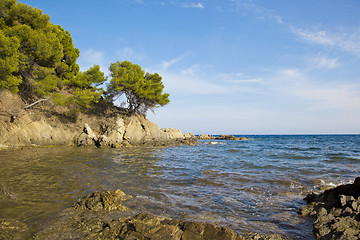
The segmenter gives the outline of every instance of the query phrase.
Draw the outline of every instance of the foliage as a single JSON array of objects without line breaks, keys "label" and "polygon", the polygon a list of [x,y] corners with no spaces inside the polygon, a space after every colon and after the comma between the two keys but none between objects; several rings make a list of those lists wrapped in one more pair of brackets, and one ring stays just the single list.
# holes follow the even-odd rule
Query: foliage
[{"label": "foliage", "polygon": [[[70,33],[60,26],[52,24],[48,15],[42,13],[40,9],[12,0],[0,0],[0,89],[8,89],[14,93],[18,93],[25,99],[35,99],[41,97],[52,98],[56,104],[69,106],[72,112],[76,112],[89,109],[94,104],[99,102],[104,92],[102,87],[107,80],[99,66],[95,65],[85,72],[80,72],[76,61],[80,54],[79,50],[75,48]],[[111,103],[120,97],[125,96],[127,100],[129,112],[145,114],[147,110],[166,105],[169,101],[169,94],[163,92],[163,86],[161,75],[146,73],[137,65],[127,61],[112,63],[110,67],[112,80],[108,85],[107,99]]]},{"label": "foliage", "polygon": [[39,96],[47,95],[57,90],[58,86],[63,86],[62,83],[76,76],[79,70],[76,61],[79,55],[79,50],[74,47],[70,34],[59,26],[53,25],[50,21],[50,17],[38,9],[25,4],[19,3],[15,0],[2,0],[0,7],[0,39],[2,48],[1,51],[1,60],[6,62],[6,66],[2,64],[1,75],[1,82],[0,87],[10,89],[16,93],[20,88],[20,93]]},{"label": "foliage", "polygon": [[162,77],[156,73],[155,74],[145,73],[140,66],[127,61],[119,62],[119,61],[110,65],[110,70],[112,78],[108,87],[108,95],[113,101],[123,95],[126,97],[128,105],[128,111],[131,113],[140,113],[145,114],[148,109],[152,110],[156,107],[163,106],[169,103],[169,94],[163,92],[162,94],[164,86],[162,82]]},{"label": "foliage", "polygon": [[79,67],[76,61],[80,54],[78,49],[74,47],[70,33],[59,26],[52,24],[48,15],[43,14],[41,10],[25,4],[19,3],[15,0],[1,0],[0,7],[0,88],[8,89],[15,93],[18,92],[25,98],[40,97],[53,97],[58,104],[70,106],[77,111],[87,109],[93,104],[98,102],[103,92],[99,87],[106,79],[100,69],[97,65],[84,72],[79,72]]},{"label": "foliage", "polygon": [[0,88],[8,89],[15,93],[18,91],[18,87],[21,82],[21,78],[15,74],[19,68],[19,62],[20,54],[18,50],[20,44],[17,38],[13,37],[7,37],[4,33],[0,28],[0,80],[1,78],[0,84]]},{"label": "foliage", "polygon": [[104,73],[100,71],[100,67],[98,65],[94,65],[93,67],[88,70],[84,72],[80,72],[78,75],[67,82],[67,87],[66,92],[71,93],[66,95],[56,94],[54,97],[55,102],[61,105],[71,106],[75,111],[79,111],[89,109],[91,106],[99,101],[104,91],[100,88],[96,87],[104,83],[107,79],[104,75]]}]

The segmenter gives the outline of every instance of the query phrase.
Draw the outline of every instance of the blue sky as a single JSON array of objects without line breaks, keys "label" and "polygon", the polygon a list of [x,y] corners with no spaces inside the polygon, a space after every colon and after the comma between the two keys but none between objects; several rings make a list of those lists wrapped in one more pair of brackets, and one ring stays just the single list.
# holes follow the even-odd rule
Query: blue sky
[{"label": "blue sky", "polygon": [[356,0],[212,0],[194,1],[164,0],[110,0],[104,1],[64,0],[60,1],[38,0],[26,0],[22,2],[41,9],[51,17],[51,22],[60,25],[71,33],[75,46],[80,49],[81,55],[78,62],[83,71],[97,63],[107,74],[110,63],[118,61],[128,60],[141,66],[144,70],[152,73],[157,72],[162,76],[166,92],[170,93],[170,104],[155,111],[155,115],[149,112],[147,117],[162,127],[175,127],[185,132],[219,134],[291,134],[360,133],[360,1]]}]

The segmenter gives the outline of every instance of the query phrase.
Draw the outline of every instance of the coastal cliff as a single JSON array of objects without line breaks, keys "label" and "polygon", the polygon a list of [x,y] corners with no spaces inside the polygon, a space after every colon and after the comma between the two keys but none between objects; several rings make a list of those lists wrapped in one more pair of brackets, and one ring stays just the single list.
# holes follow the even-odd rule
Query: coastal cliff
[{"label": "coastal cliff", "polygon": [[179,130],[171,128],[161,129],[154,123],[150,121],[141,115],[127,115],[129,114],[114,111],[106,114],[93,112],[85,114],[81,114],[75,118],[66,114],[66,109],[60,107],[53,104],[49,101],[45,101],[30,108],[24,109],[26,105],[20,97],[7,91],[0,91],[0,120],[2,124],[0,126],[0,148],[30,146],[53,145],[100,146],[116,147],[131,146],[166,146],[180,144],[191,144],[197,141],[193,134],[184,134]]}]

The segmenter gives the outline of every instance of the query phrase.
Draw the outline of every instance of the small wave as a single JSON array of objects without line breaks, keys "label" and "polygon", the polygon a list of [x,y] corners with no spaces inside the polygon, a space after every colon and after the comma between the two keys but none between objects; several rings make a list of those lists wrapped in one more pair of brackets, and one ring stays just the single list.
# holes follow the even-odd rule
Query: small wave
[{"label": "small wave", "polygon": [[224,145],[227,143],[217,142],[212,141],[207,144],[211,145]]},{"label": "small wave", "polygon": [[343,184],[349,184],[353,182],[353,180],[337,180],[325,178],[326,179],[316,179],[312,180],[312,182],[316,188],[317,188],[323,191]]}]

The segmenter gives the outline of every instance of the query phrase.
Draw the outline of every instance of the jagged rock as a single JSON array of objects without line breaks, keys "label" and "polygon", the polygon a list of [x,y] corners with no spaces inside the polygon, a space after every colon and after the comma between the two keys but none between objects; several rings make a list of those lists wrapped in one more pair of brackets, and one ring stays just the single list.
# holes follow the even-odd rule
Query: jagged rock
[{"label": "jagged rock", "polygon": [[183,135],[180,130],[172,129],[160,130],[158,125],[148,120],[142,115],[129,115],[123,112],[119,112],[108,114],[103,113],[93,114],[81,113],[77,118],[68,116],[68,112],[63,112],[49,102],[45,103],[39,103],[33,108],[25,110],[22,107],[24,104],[19,96],[8,91],[0,90],[0,119],[3,124],[0,125],[0,148],[40,145],[66,145],[107,147],[138,146],[167,146],[181,144],[192,144],[197,141],[192,134]]},{"label": "jagged rock", "polygon": [[360,239],[360,213],[359,209],[360,201],[360,177],[357,177],[353,184],[341,185],[331,189],[329,189],[320,194],[312,193],[306,196],[304,200],[306,200],[308,204],[307,206],[302,206],[298,212],[299,215],[304,216],[315,216],[314,227],[314,233],[318,239]]},{"label": "jagged rock", "polygon": [[80,199],[75,203],[73,204],[73,208],[78,209],[84,210],[99,211],[103,210],[107,211],[111,211],[115,210],[120,211],[126,211],[127,207],[124,206],[120,203],[127,199],[132,198],[131,197],[127,195],[122,191],[120,189],[116,189],[118,190],[112,191],[94,192]]},{"label": "jagged rock", "polygon": [[36,233],[33,238],[37,240],[48,239],[107,239],[140,240],[234,240],[281,240],[285,239],[278,235],[264,235],[253,233],[246,233],[244,237],[230,229],[203,222],[192,221],[161,217],[145,212],[132,216],[127,215],[132,211],[122,212],[115,212],[117,211],[127,210],[120,204],[130,197],[119,189],[115,191],[94,192],[88,195],[74,203],[73,207],[64,210],[59,214],[58,218],[53,219],[47,226],[43,226],[42,230]]}]

